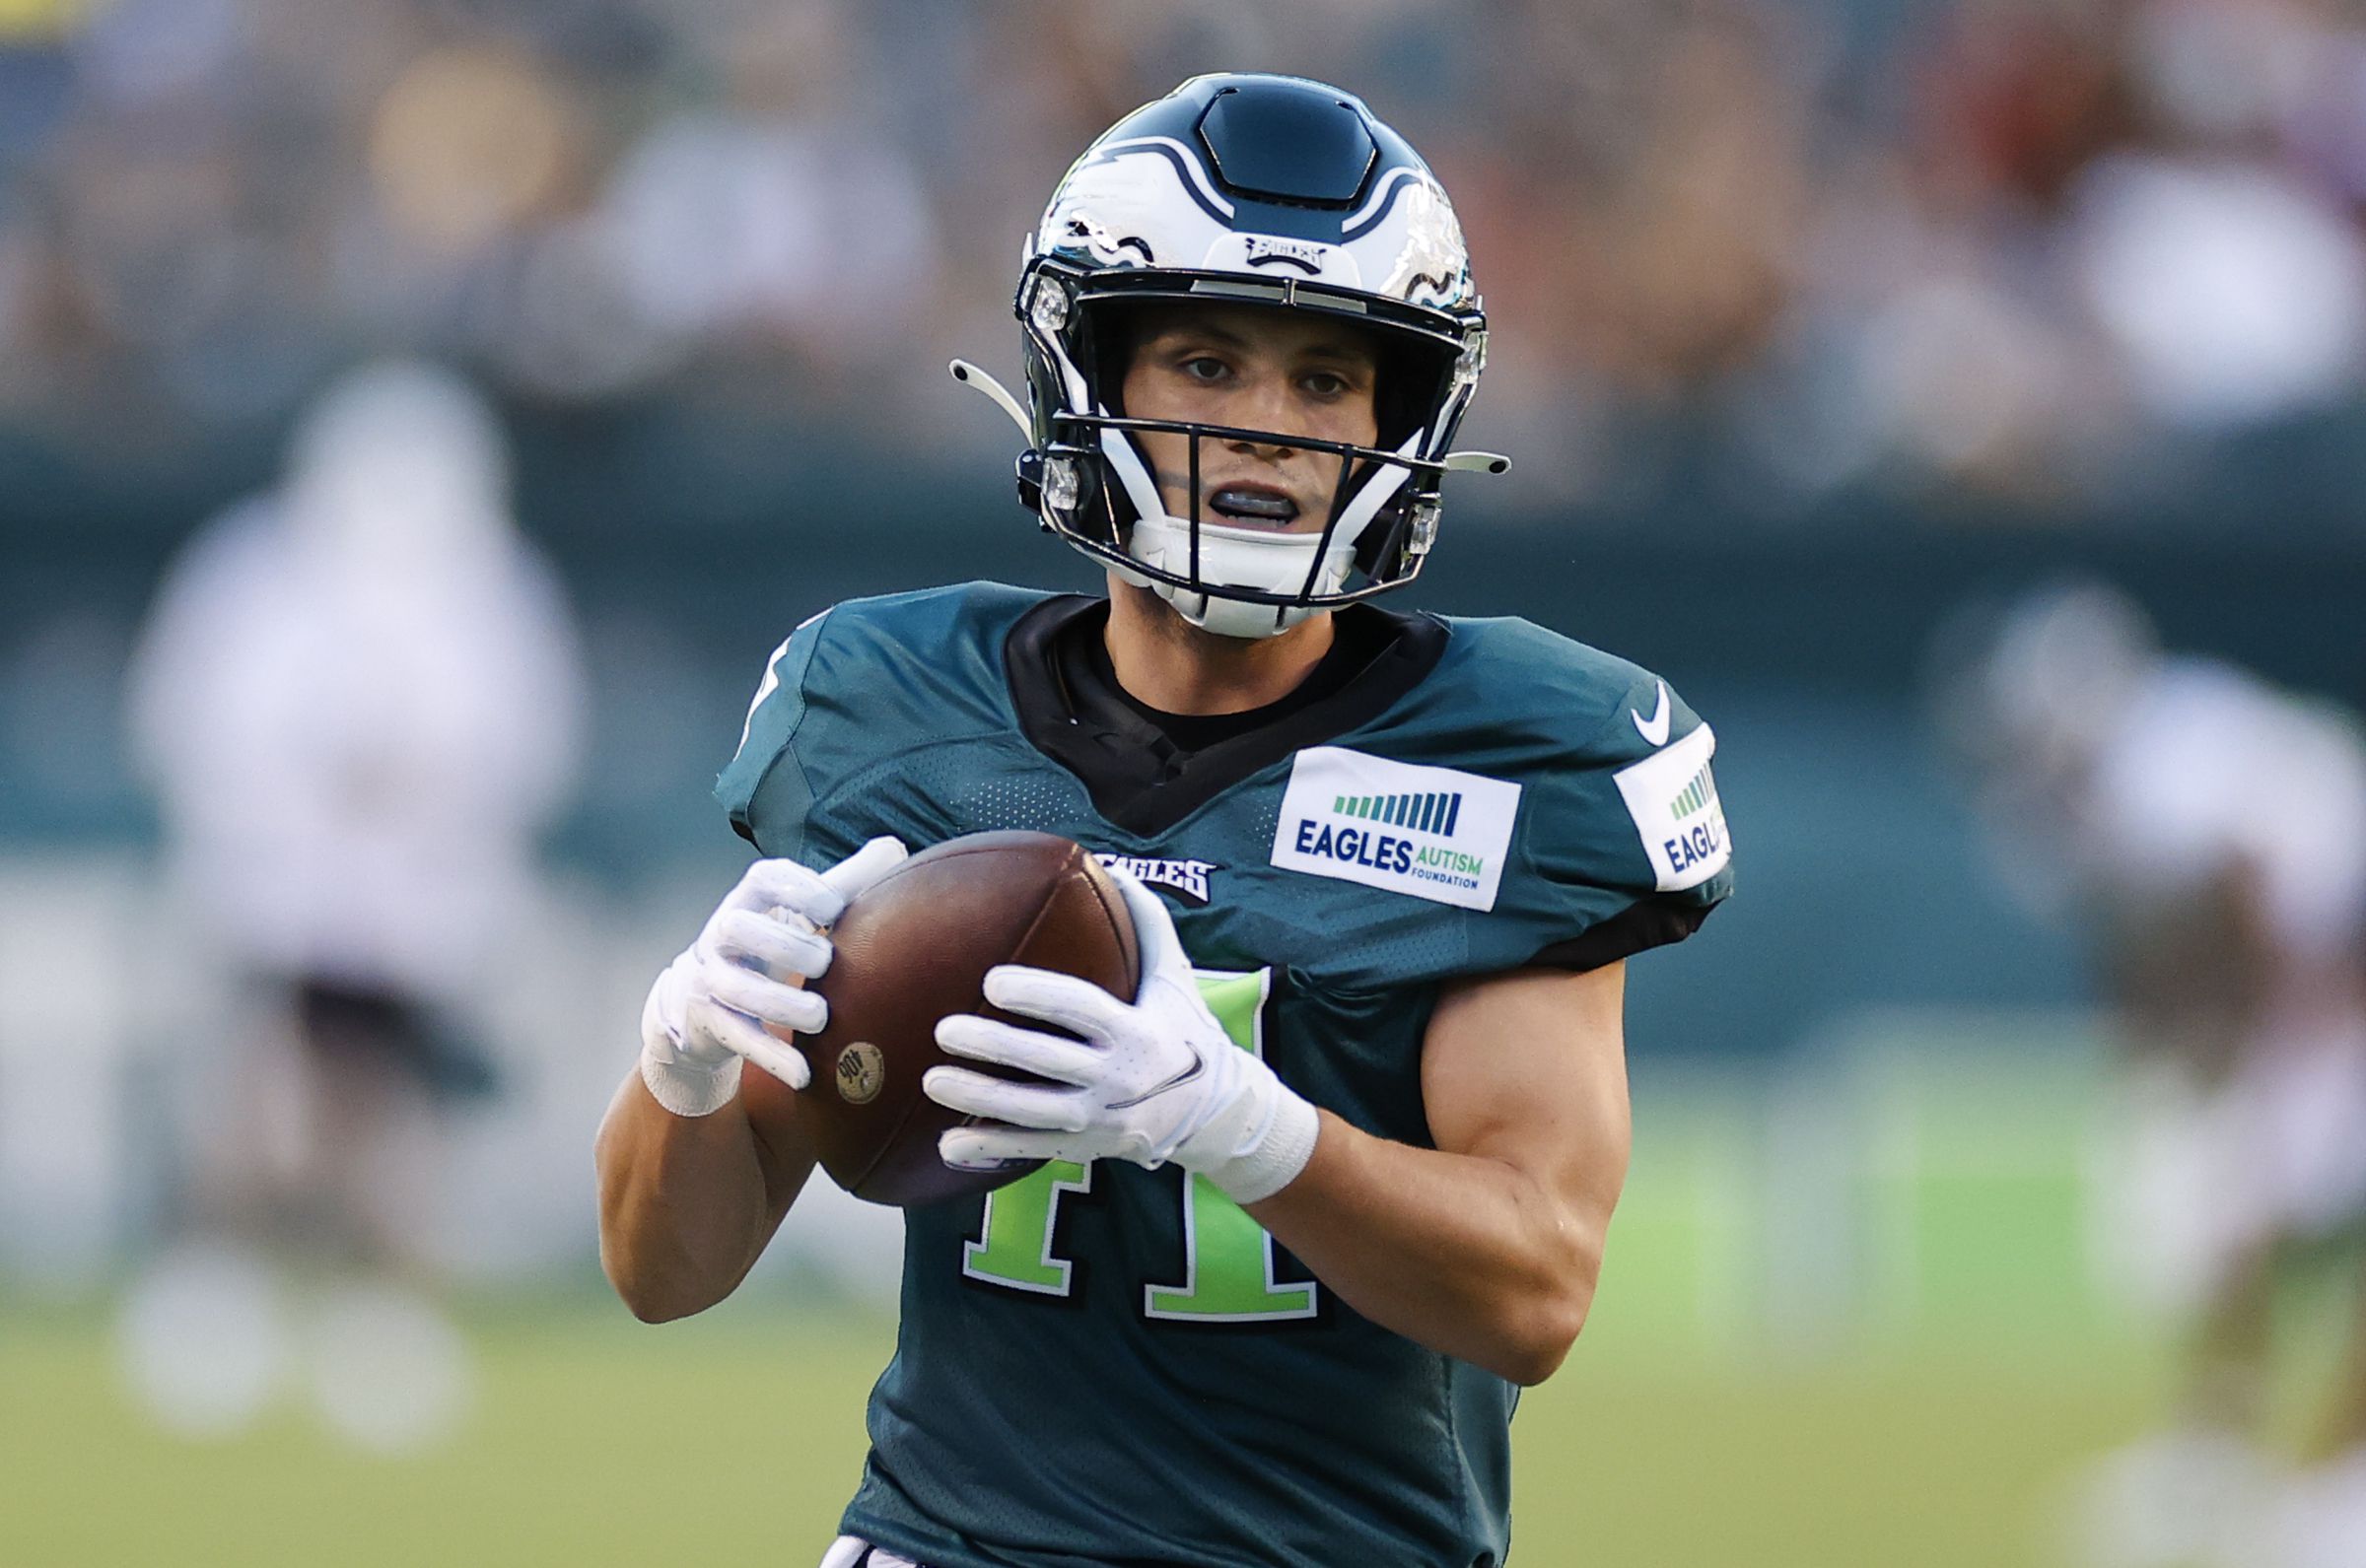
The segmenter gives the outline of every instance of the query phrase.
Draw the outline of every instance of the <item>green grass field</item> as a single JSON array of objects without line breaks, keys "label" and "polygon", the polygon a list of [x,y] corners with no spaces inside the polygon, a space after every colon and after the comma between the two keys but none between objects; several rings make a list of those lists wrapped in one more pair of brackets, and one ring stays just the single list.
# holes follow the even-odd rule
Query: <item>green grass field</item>
[{"label": "green grass field", "polygon": [[[1749,1086],[1701,1080],[1638,1085],[1642,1138],[1592,1322],[1565,1371],[1524,1399],[1515,1426],[1515,1568],[2052,1568],[2065,1484],[2081,1465],[2160,1418],[2167,1360],[2097,1294],[2084,1258],[2080,1165],[2092,1071],[2068,1052],[1998,1071],[1993,1055],[1928,1050],[1813,1089],[1803,1123]],[[774,1564],[809,1568],[828,1539],[862,1463],[864,1398],[892,1342],[892,1325],[840,1310],[799,1306],[775,1285],[687,1323],[647,1329],[598,1293],[478,1304],[465,1316],[481,1372],[476,1414],[454,1443],[416,1460],[374,1460],[336,1446],[297,1407],[244,1438],[208,1446],[174,1442],[144,1425],[118,1389],[106,1334],[111,1307],[0,1309],[0,1568],[280,1568],[285,1565]]]},{"label": "green grass field", "polygon": [[[200,1446],[172,1441],[143,1426],[118,1390],[100,1322],[55,1311],[0,1315],[0,1562],[15,1568],[112,1565],[783,1563],[804,1568],[816,1559],[861,1464],[863,1398],[891,1341],[889,1325],[757,1301],[729,1304],[703,1320],[652,1329],[591,1300],[523,1312],[513,1307],[471,1315],[481,1373],[480,1403],[461,1439],[426,1458],[379,1461],[336,1448],[295,1407],[245,1438]],[[2137,1430],[2151,1408],[2157,1370],[2135,1354],[1916,1354],[1784,1367],[1690,1351],[1606,1316],[1562,1375],[1526,1398],[1515,1425],[1518,1568],[1586,1564],[1801,1568],[1863,1564],[1978,1568],[2043,1562],[2049,1509],[2067,1466]]]}]

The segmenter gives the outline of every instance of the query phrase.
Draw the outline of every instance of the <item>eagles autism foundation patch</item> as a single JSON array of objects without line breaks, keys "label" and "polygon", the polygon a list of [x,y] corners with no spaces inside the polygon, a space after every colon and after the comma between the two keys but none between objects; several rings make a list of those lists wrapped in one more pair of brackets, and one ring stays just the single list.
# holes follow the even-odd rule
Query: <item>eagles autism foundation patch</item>
[{"label": "eagles autism foundation patch", "polygon": [[1522,786],[1461,771],[1406,764],[1338,747],[1316,747],[1297,753],[1284,799],[1271,857],[1274,865],[1479,911],[1493,910],[1512,833]]}]

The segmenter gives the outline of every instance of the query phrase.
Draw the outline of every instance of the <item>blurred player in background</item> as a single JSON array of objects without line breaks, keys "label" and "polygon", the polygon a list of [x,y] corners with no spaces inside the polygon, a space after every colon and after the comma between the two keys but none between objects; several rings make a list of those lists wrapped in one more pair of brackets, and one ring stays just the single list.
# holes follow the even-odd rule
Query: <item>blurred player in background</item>
[{"label": "blurred player in background", "polygon": [[2330,1387],[2300,1475],[2278,1484],[2263,1440],[2275,1287],[2294,1261],[2345,1242],[2354,1270],[2366,1217],[2366,749],[2353,716],[2286,695],[2224,663],[2165,653],[2141,609],[2100,583],[2042,589],[2014,605],[1952,686],[1949,725],[1980,768],[1985,807],[2019,887],[2086,940],[2126,1051],[2129,1132],[2108,1230],[2118,1262],[2158,1302],[2193,1316],[2192,1357],[2179,1425],[2100,1470],[2092,1505],[2093,1557],[2118,1568],[2194,1563],[2351,1568],[2366,1561],[2366,1289],[2342,1370]]},{"label": "blurred player in background", "polygon": [[1709,728],[1645,670],[1524,623],[1388,613],[1361,600],[1411,580],[1435,538],[1442,475],[1502,461],[1449,448],[1484,363],[1485,329],[1457,220],[1427,166],[1357,102],[1317,82],[1249,75],[1196,78],[1107,131],[1063,178],[1032,241],[1019,292],[1033,414],[967,365],[1027,433],[1020,491],[1045,526],[1110,569],[1106,599],[974,584],[843,604],[806,622],[775,653],[718,794],[762,859],[650,993],[640,1061],[600,1132],[603,1259],[624,1299],[650,1320],[699,1312],[734,1289],[805,1183],[814,1158],[793,1133],[755,1132],[738,1095],[743,1057],[804,1089],[804,1060],[763,1029],[819,1030],[827,1008],[796,981],[826,970],[830,920],[913,846],[993,828],[1054,831],[1099,852],[1123,886],[1146,956],[1137,998],[1023,968],[994,971],[986,994],[1008,1012],[1068,1026],[1084,1042],[962,1015],[938,1026],[948,1053],[1049,1076],[1038,1088],[957,1066],[931,1070],[930,1096],[984,1121],[943,1135],[949,1163],[1049,1160],[1016,1186],[908,1212],[900,1349],[870,1400],[871,1456],[829,1567],[1043,1568],[1085,1562],[1500,1564],[1508,1545],[1508,1423],[1519,1390],[1558,1368],[1586,1316],[1628,1155],[1623,961],[1691,934],[1731,887]]},{"label": "blurred player in background", "polygon": [[506,444],[491,411],[459,377],[421,363],[367,365],[331,387],[301,423],[281,487],[234,507],[195,536],[163,584],[131,672],[133,742],[162,807],[175,907],[231,999],[214,1040],[195,1027],[168,1053],[184,1104],[187,1174],[176,1200],[179,1244],[132,1294],[122,1343],[134,1385],[164,1420],[188,1430],[234,1430],[263,1406],[301,1350],[322,1414],[351,1439],[378,1448],[411,1447],[444,1431],[464,1405],[465,1359],[434,1297],[440,1109],[493,1088],[493,1065],[470,1037],[469,1005],[502,977],[498,938],[532,897],[534,841],[568,796],[577,764],[583,700],[574,629],[554,576],[510,520]]}]

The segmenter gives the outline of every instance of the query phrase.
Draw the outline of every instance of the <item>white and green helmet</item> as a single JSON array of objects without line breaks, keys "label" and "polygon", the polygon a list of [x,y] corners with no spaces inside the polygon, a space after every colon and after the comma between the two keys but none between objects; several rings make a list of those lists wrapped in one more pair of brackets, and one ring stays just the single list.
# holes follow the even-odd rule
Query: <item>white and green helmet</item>
[{"label": "white and green helmet", "polygon": [[[1020,495],[1048,529],[1165,598],[1190,622],[1227,637],[1269,637],[1323,609],[1398,587],[1417,577],[1437,533],[1442,477],[1449,468],[1502,471],[1504,458],[1449,450],[1484,365],[1487,327],[1459,225],[1446,194],[1418,153],[1353,96],[1307,79],[1244,73],[1195,77],[1099,136],[1061,180],[1029,244],[1015,301],[1026,359],[1030,409],[1023,411],[975,367],[956,361],[953,374],[997,393],[1030,440],[1019,461]],[[1126,415],[1115,397],[1124,345],[1110,329],[1115,307],[1152,302],[1221,303],[1340,315],[1370,331],[1380,351],[1377,441],[1370,446]],[[1198,515],[1199,441],[1254,439],[1336,455],[1341,473],[1320,532],[1279,532]],[[1160,430],[1191,437],[1193,516],[1169,515],[1136,435]]]}]

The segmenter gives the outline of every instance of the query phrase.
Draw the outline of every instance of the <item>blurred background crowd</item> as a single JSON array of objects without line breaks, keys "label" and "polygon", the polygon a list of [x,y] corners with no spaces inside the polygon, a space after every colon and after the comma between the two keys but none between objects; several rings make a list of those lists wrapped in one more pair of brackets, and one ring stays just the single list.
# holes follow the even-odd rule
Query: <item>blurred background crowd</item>
[{"label": "blurred background crowd", "polygon": [[[652,396],[839,430],[932,410],[946,355],[997,342],[1023,218],[1096,128],[1213,59],[1316,60],[1390,109],[1455,191],[1501,331],[1485,416],[1502,443],[1555,451],[1516,481],[1555,503],[1618,494],[1713,453],[1731,506],[1792,513],[1862,485],[1993,493],[2032,508],[2174,486],[2196,442],[2340,411],[2366,364],[2359,203],[2366,194],[2366,21],[2347,0],[2094,0],[1493,3],[1329,0],[1300,5],[787,0],[379,0],[324,9],[270,0],[14,0],[0,15],[0,411],[110,465],[172,462],[282,421],[341,359],[395,344],[456,357],[515,399],[565,406]],[[934,435],[930,446],[979,446],[985,423]]]},{"label": "blurred background crowd", "polygon": [[[1464,434],[1513,472],[1453,487],[1441,549],[1406,596],[1442,612],[1522,614],[1664,671],[1715,724],[1741,893],[1693,943],[1635,965],[1635,1180],[1622,1211],[1589,1358],[1522,1407],[1523,1562],[2075,1563],[2083,1568],[2359,1568],[2366,1542],[2366,4],[2360,0],[0,0],[0,1475],[42,1475],[47,1509],[0,1496],[0,1560],[209,1560],[184,1521],[210,1517],[222,1560],[544,1560],[572,1519],[606,1556],[649,1527],[584,1389],[641,1375],[780,1439],[748,1378],[842,1420],[798,1516],[795,1561],[855,1462],[862,1382],[882,1353],[897,1236],[852,1200],[803,1205],[752,1293],[764,1335],[853,1306],[836,1374],[697,1333],[608,1338],[619,1309],[592,1263],[589,1133],[632,1053],[640,996],[746,857],[707,796],[769,651],[789,627],[836,599],[973,577],[1090,586],[1011,502],[1010,436],[944,363],[956,354],[1004,373],[1021,239],[1062,170],[1110,121],[1190,73],[1269,67],[1357,91],[1428,156],[1457,203],[1494,325],[1487,378]],[[551,1515],[446,1514],[456,1472],[400,1471],[356,1502],[352,1472],[291,1467],[270,1444],[292,1389],[349,1448],[404,1462],[445,1453],[507,1486],[562,1489]],[[268,1476],[328,1488],[374,1525],[256,1536]],[[135,1461],[153,1496],[140,1516],[72,1500]],[[182,1465],[199,1438],[250,1463],[238,1483]],[[1615,1456],[1625,1499],[1566,1483]],[[512,1530],[472,1559],[433,1532]]]}]

